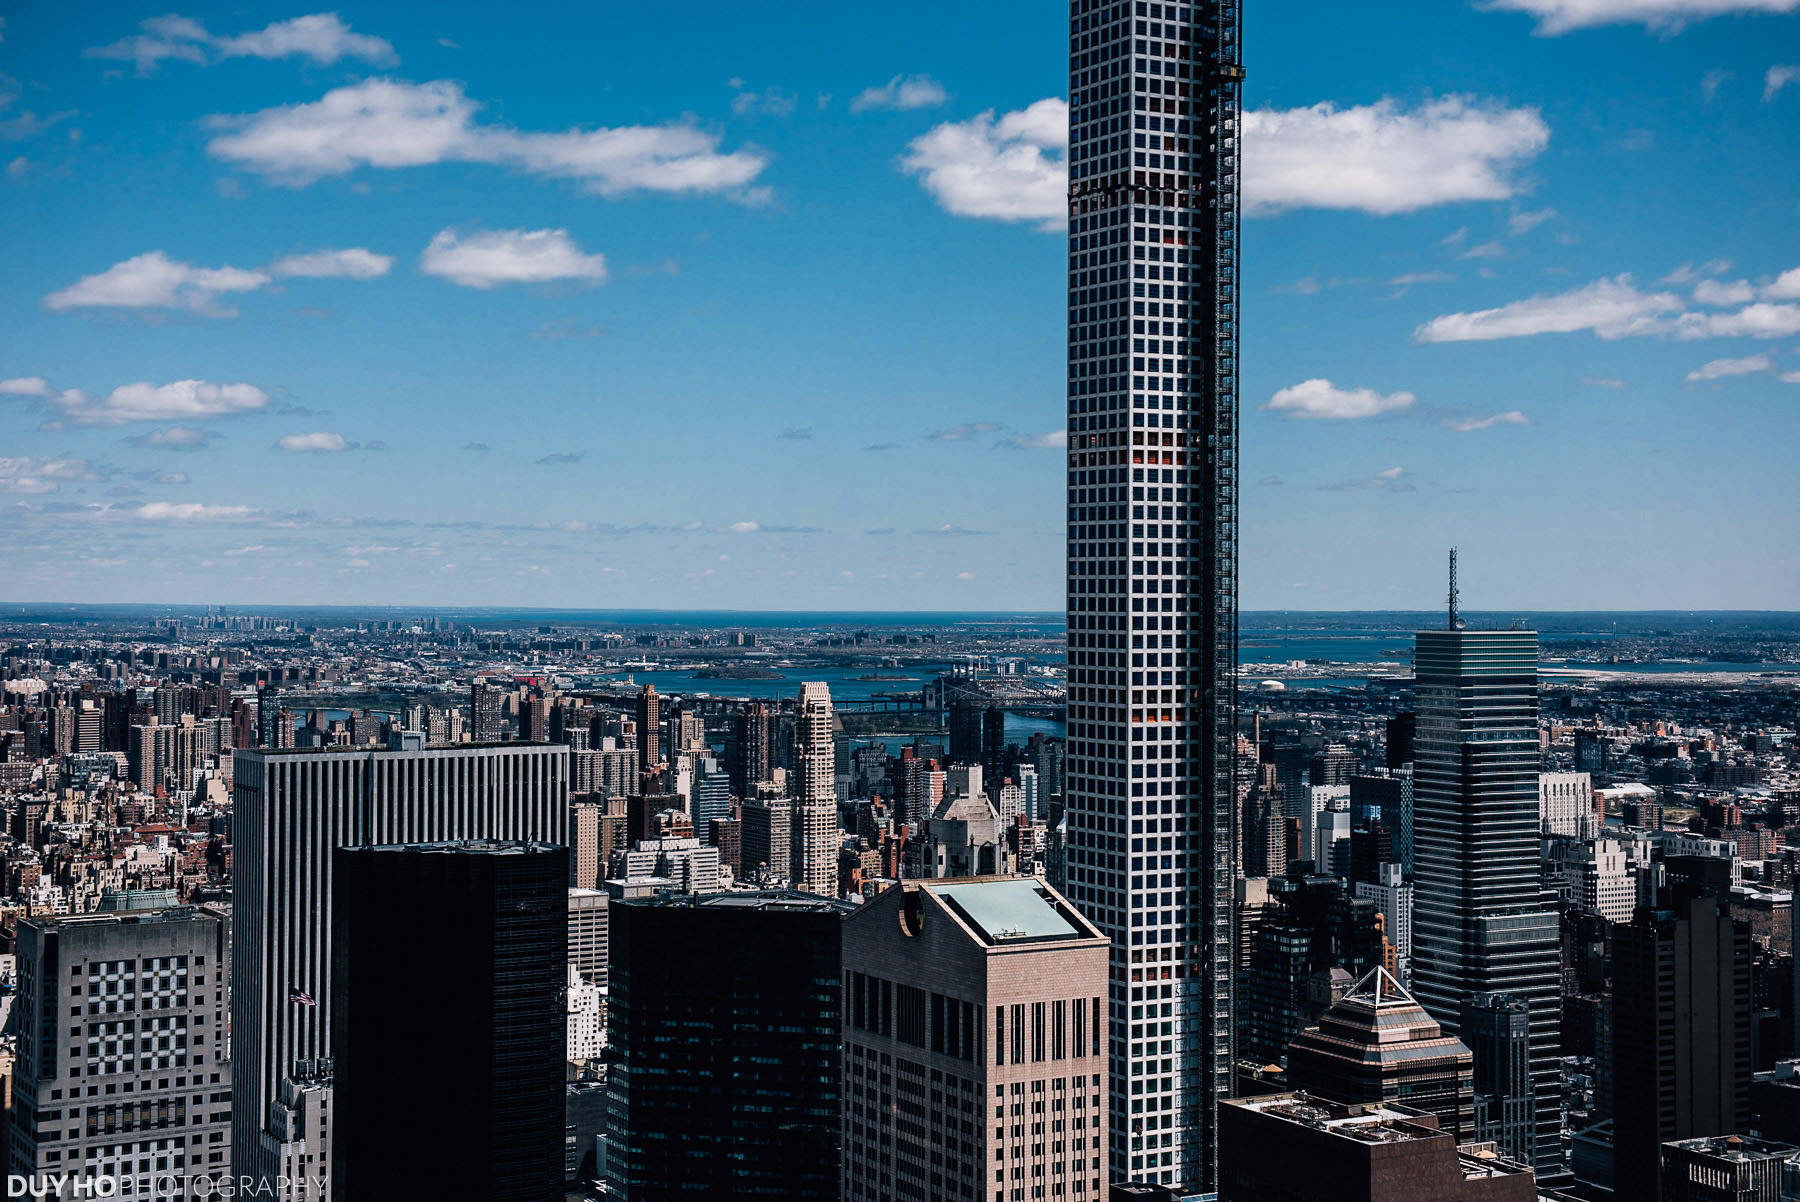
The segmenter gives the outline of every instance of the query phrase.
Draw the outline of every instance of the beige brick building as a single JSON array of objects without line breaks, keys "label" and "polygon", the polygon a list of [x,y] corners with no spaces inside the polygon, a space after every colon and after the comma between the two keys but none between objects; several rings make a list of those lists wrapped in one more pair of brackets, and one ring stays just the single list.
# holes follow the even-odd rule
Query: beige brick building
[{"label": "beige brick building", "polygon": [[1062,897],[1036,877],[979,877],[937,881],[906,881],[860,907],[846,919],[844,931],[844,1202],[1101,1202],[1108,1184],[1107,939]]}]

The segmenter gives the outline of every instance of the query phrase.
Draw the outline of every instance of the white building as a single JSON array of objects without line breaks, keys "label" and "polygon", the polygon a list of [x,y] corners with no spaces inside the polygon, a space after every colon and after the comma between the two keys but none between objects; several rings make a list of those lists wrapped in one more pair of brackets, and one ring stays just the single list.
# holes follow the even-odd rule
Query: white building
[{"label": "white building", "polygon": [[1413,908],[1413,885],[1404,881],[1404,868],[1399,862],[1379,865],[1377,882],[1358,881],[1355,885],[1355,897],[1374,901],[1383,918],[1383,927],[1394,952],[1394,975],[1404,987],[1411,979]]},{"label": "white building", "polygon": [[1581,838],[1593,838],[1597,833],[1598,824],[1591,774],[1584,772],[1562,772],[1539,774],[1539,791],[1541,830],[1543,834]]},{"label": "white building", "polygon": [[1610,838],[1586,839],[1556,837],[1547,841],[1546,878],[1563,901],[1600,915],[1612,922],[1629,922],[1638,901],[1638,892],[1633,853],[1634,847]]},{"label": "white building", "polygon": [[697,838],[665,838],[640,841],[635,849],[624,854],[623,876],[628,879],[654,876],[668,878],[681,891],[699,894],[722,892],[720,851],[716,848],[705,845]]},{"label": "white building", "polygon": [[835,783],[835,719],[827,685],[821,681],[802,683],[796,720],[795,760],[798,778],[790,833],[792,844],[790,862],[794,886],[801,891],[832,897],[838,896],[837,859],[841,839]]},{"label": "white building", "polygon": [[587,982],[574,964],[568,968],[566,1058],[570,1063],[580,1063],[601,1057],[605,1046],[604,1013],[605,989]]}]

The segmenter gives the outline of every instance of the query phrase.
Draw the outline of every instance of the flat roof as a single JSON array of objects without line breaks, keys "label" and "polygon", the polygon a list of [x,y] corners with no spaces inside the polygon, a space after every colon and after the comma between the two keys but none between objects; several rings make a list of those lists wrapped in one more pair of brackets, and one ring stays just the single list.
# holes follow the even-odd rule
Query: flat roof
[{"label": "flat roof", "polygon": [[958,884],[926,883],[925,888],[948,903],[992,943],[1063,940],[1089,938],[1090,934],[1074,925],[1055,903],[1045,887],[1033,878],[1018,878],[967,882]]}]

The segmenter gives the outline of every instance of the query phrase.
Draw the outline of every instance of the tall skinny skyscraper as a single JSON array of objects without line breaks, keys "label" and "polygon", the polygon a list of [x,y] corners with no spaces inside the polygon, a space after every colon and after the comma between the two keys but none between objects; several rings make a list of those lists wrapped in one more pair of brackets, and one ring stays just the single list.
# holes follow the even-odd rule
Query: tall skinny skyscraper
[{"label": "tall skinny skyscraper", "polygon": [[822,682],[803,682],[797,711],[795,753],[797,776],[790,831],[792,846],[790,862],[795,887],[806,892],[834,897],[838,894],[836,865],[840,839],[835,780],[835,721],[828,686]]},{"label": "tall skinny skyscraper", "polygon": [[1530,1056],[1536,1115],[1535,1167],[1541,1177],[1561,1174],[1559,1079],[1559,921],[1542,887],[1539,868],[1537,634],[1528,630],[1468,631],[1457,615],[1453,557],[1449,629],[1416,634],[1415,848],[1414,995],[1448,1031],[1460,1031],[1463,999],[1484,992],[1510,993],[1530,1007]]},{"label": "tall skinny skyscraper", "polygon": [[1199,1190],[1216,1178],[1216,1102],[1229,1090],[1233,1040],[1231,906],[1237,530],[1237,264],[1241,11],[1237,0],[1205,0],[1188,6],[1073,0],[1070,29],[1068,466],[1068,879],[1075,902],[1111,939],[1111,1163],[1114,1177]]}]

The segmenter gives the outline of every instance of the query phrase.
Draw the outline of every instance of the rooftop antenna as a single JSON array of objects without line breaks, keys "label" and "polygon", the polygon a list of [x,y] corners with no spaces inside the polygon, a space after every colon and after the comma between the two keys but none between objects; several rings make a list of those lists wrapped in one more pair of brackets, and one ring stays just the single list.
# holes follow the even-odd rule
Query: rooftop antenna
[{"label": "rooftop antenna", "polygon": [[1451,548],[1449,554],[1448,629],[1455,631],[1463,629],[1467,626],[1459,614],[1459,591],[1457,583],[1457,563],[1458,553],[1456,548]]}]

